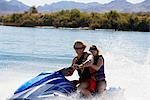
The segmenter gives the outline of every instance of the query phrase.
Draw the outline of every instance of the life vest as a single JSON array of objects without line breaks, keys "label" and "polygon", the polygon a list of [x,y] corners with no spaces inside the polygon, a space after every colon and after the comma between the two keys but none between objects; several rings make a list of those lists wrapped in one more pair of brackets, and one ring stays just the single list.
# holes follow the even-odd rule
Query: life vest
[{"label": "life vest", "polygon": [[104,66],[104,59],[102,55],[97,55],[99,56],[94,56],[94,63],[92,64],[97,65],[99,58],[102,58],[103,60],[103,65],[101,65],[101,68],[97,71],[95,72],[95,76],[96,80],[98,80],[105,79]]},{"label": "life vest", "polygon": [[[91,78],[91,74],[89,68],[90,67],[86,67],[82,69],[77,69],[79,77],[80,77],[79,80],[90,79]],[[80,65],[81,64],[87,60],[87,58],[90,54],[86,52],[84,52],[82,56],[78,59],[76,59],[78,60],[74,63]],[[77,58],[77,57],[76,56],[76,58]]]}]

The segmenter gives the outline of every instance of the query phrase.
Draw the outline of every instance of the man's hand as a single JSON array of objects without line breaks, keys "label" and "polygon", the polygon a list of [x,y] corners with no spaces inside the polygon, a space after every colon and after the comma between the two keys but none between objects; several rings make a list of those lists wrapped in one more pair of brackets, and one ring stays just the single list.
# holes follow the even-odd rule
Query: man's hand
[{"label": "man's hand", "polygon": [[75,69],[80,69],[81,66],[77,64],[73,64],[73,66],[71,66]]},{"label": "man's hand", "polygon": [[60,70],[59,71],[63,73],[64,76],[71,76],[74,71],[74,68],[73,70],[70,66],[69,68],[64,68]]}]

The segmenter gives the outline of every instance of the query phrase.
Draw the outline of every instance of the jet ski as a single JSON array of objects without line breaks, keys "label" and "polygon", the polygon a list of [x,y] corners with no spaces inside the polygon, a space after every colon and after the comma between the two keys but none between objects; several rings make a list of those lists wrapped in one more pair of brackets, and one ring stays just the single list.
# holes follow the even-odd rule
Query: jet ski
[{"label": "jet ski", "polygon": [[51,73],[42,73],[37,76],[34,78],[30,80],[24,84],[15,91],[13,95],[10,99],[13,100],[17,100],[19,99],[28,100],[34,99],[35,100],[44,98],[54,96],[68,96],[75,92],[76,90],[76,88],[73,83],[68,80],[64,77],[63,73],[62,73],[58,71],[57,72]]},{"label": "jet ski", "polygon": [[[63,70],[51,73],[42,73],[37,76],[34,78],[28,81],[16,90],[13,95],[10,99],[11,100],[42,100],[48,98],[52,98],[50,99],[60,96],[58,97],[62,97],[62,98],[70,96],[75,93],[78,96],[80,96],[80,94],[78,95],[76,90],[77,90],[76,86],[75,81],[69,81],[69,80],[65,78],[65,75],[63,71],[61,71]],[[118,96],[122,98],[124,93],[123,93],[124,91],[119,87],[120,88],[113,87],[109,87],[111,88],[107,89],[107,95],[114,98],[114,96],[117,97],[119,97]]]}]

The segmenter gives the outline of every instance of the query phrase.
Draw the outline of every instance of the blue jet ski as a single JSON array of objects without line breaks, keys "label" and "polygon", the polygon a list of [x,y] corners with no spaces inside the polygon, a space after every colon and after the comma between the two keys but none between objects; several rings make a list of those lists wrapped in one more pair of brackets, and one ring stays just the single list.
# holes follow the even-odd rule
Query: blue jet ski
[{"label": "blue jet ski", "polygon": [[[78,93],[75,91],[77,90],[76,85],[78,82],[74,80],[75,81],[70,81],[65,78],[65,76],[68,74],[64,72],[66,71],[65,70],[61,70],[53,73],[42,73],[37,76],[34,78],[30,80],[24,84],[14,92],[13,96],[9,99],[12,100],[41,100],[49,98],[55,98],[57,96],[65,97],[67,96],[71,96],[73,92],[74,93]],[[123,98],[124,90],[120,89],[122,88],[110,87],[107,91],[107,95],[114,98],[114,96]],[[94,95],[96,95],[95,93]],[[79,94],[78,96],[80,96]]]},{"label": "blue jet ski", "polygon": [[72,93],[76,91],[76,87],[73,84],[73,83],[68,80],[64,77],[63,73],[62,73],[58,71],[59,72],[49,73],[42,73],[37,76],[34,78],[30,80],[24,84],[19,88],[16,90],[14,94],[11,98],[11,100],[18,100],[22,99],[26,100],[35,99],[35,100],[44,98],[46,97],[57,96],[61,95],[62,96],[68,96],[72,94]]}]

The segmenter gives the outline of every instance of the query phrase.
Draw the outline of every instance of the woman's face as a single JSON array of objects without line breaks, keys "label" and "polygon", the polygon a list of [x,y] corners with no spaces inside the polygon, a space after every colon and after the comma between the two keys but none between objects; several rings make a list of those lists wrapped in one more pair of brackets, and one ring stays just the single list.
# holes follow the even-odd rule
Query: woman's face
[{"label": "woman's face", "polygon": [[95,57],[98,53],[98,51],[96,50],[90,50],[90,51]]}]

